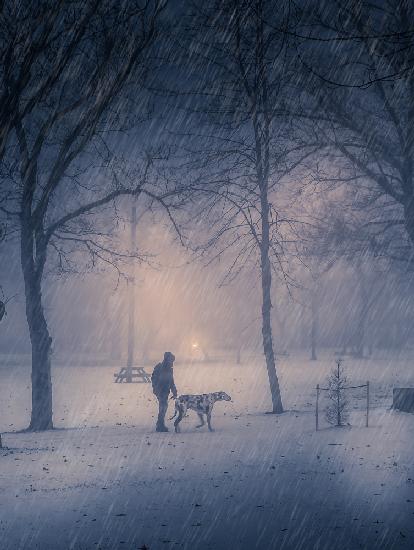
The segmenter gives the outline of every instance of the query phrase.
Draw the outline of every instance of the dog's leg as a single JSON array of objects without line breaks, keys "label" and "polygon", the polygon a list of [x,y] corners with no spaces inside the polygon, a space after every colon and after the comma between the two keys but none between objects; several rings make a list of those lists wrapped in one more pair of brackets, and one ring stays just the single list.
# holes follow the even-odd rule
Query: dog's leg
[{"label": "dog's leg", "polygon": [[176,416],[179,409],[179,406],[177,400],[175,403],[175,411],[174,415],[169,419],[172,420],[176,417]]},{"label": "dog's leg", "polygon": [[185,415],[186,410],[184,407],[180,406],[179,407],[178,412],[178,416],[174,422],[175,432],[178,433],[180,432],[180,428],[179,424]]},{"label": "dog's leg", "polygon": [[180,432],[180,428],[179,424],[181,421],[183,417],[180,410],[178,417],[174,422],[175,432],[178,433]]},{"label": "dog's leg", "polygon": [[207,420],[209,431],[212,432],[214,431],[211,425],[211,415],[212,411],[210,409],[207,413]]},{"label": "dog's leg", "polygon": [[204,416],[202,413],[197,413],[201,423],[195,427],[198,428],[203,427],[205,425]]}]

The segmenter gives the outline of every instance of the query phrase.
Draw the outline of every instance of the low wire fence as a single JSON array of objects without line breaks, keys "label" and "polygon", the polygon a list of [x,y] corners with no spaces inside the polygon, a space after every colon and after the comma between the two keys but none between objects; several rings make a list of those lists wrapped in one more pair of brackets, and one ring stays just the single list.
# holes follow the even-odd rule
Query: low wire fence
[{"label": "low wire fence", "polygon": [[[315,418],[315,422],[316,432],[319,428],[320,410],[320,402],[321,392],[338,392],[338,402],[339,400],[339,392],[358,389],[362,388],[366,388],[365,396],[366,400],[365,417],[365,426],[368,427],[369,425],[370,398],[370,384],[368,380],[365,384],[353,386],[347,386],[343,387],[338,390],[332,390],[332,388],[321,387],[318,383],[316,389],[316,395]],[[336,425],[340,425],[339,423]]]}]

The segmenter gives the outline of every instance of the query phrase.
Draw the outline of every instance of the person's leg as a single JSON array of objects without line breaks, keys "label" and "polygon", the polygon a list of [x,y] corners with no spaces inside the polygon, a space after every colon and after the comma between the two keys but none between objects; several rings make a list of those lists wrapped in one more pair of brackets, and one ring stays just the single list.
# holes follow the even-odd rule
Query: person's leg
[{"label": "person's leg", "polygon": [[158,396],[159,408],[157,423],[156,427],[157,431],[163,431],[167,430],[166,426],[165,425],[165,417],[168,407],[168,396],[167,396],[161,395],[163,396]]}]

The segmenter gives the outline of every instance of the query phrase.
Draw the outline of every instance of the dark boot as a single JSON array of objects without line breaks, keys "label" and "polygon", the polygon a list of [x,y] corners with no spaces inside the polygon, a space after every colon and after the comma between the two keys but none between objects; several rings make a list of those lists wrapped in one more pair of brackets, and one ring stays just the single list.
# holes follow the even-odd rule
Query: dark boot
[{"label": "dark boot", "polygon": [[164,425],[165,426],[161,426],[157,425],[156,428],[156,432],[167,432],[169,431],[167,427]]},{"label": "dark boot", "polygon": [[158,417],[156,425],[156,431],[159,432],[168,432],[168,428],[165,425],[165,418],[168,407],[168,395],[162,395],[160,396],[156,396],[158,397],[159,405],[159,410]]}]

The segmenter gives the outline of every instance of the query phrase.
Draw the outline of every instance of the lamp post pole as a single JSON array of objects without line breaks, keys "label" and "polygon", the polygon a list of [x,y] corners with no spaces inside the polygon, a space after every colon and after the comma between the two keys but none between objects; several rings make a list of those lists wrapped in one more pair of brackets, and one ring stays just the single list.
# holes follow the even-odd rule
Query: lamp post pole
[{"label": "lamp post pole", "polygon": [[[126,383],[132,383],[132,369],[134,361],[135,339],[135,260],[132,264],[130,276],[127,283],[128,289],[128,344],[127,367]],[[136,248],[136,229],[137,225],[136,206],[133,205],[131,215],[131,253],[134,253]]]}]

